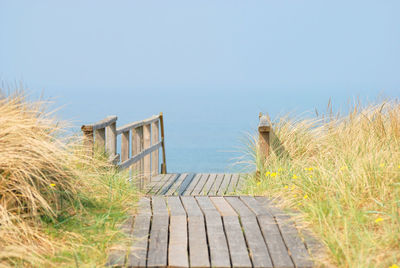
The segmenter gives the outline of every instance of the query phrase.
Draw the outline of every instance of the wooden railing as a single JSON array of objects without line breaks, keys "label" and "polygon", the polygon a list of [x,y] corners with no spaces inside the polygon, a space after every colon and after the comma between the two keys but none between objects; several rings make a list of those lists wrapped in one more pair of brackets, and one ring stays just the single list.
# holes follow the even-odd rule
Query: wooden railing
[{"label": "wooden railing", "polygon": [[[159,149],[162,148],[162,156],[161,173],[166,175],[166,161],[164,137],[164,126],[162,113],[141,121],[133,122],[117,128],[117,116],[110,116],[94,124],[88,125],[83,125],[81,129],[84,135],[84,144],[88,155],[92,156],[95,149],[106,152],[109,156],[109,161],[118,166],[121,170],[131,168],[132,174],[140,178],[140,188],[147,182],[150,181],[152,177],[160,173],[159,160]],[[117,136],[121,134],[120,154],[117,154]]]}]

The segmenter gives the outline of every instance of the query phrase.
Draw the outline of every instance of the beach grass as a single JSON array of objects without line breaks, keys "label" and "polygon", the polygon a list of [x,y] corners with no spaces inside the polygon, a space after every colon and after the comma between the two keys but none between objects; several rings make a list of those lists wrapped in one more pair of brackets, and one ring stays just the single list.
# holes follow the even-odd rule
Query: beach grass
[{"label": "beach grass", "polygon": [[128,243],[128,238],[121,233],[118,227],[127,217],[128,210],[132,210],[139,194],[128,179],[128,174],[119,172],[106,161],[107,157],[100,151],[93,157],[86,157],[80,136],[67,133],[68,125],[57,120],[47,109],[47,101],[30,101],[22,90],[0,95],[0,259],[0,267],[18,266],[25,267],[92,267],[105,265],[108,249],[117,242],[121,244]]},{"label": "beach grass", "polygon": [[272,151],[266,162],[258,155],[256,137],[250,138],[248,152],[252,158],[252,162],[260,172],[250,175],[244,193],[268,196],[277,200],[277,204],[288,211],[295,211],[303,227],[308,227],[326,248],[317,256],[317,264],[341,267],[399,267],[400,263],[400,103],[394,99],[379,103],[363,106],[359,104],[353,106],[347,114],[342,115],[332,113],[330,107],[328,114],[313,116],[309,118],[303,117],[284,116],[272,121],[273,132],[270,139]]}]

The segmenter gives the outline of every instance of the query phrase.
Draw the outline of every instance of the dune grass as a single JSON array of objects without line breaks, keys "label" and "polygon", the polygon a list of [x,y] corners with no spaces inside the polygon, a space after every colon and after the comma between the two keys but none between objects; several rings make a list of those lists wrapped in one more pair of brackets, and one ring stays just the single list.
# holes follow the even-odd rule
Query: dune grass
[{"label": "dune grass", "polygon": [[379,104],[365,106],[357,105],[346,115],[332,114],[306,119],[294,119],[289,116],[282,117],[272,122],[273,132],[271,139],[272,153],[265,162],[258,156],[255,137],[250,143],[249,152],[253,158],[253,162],[260,171],[260,175],[252,175],[247,182],[245,193],[263,195],[278,199],[284,209],[297,210],[304,225],[311,229],[326,247],[325,255],[318,257],[318,263],[344,267],[396,267],[400,262],[400,104],[396,101],[387,101]]},{"label": "dune grass", "polygon": [[122,235],[117,226],[127,218],[126,212],[134,207],[138,193],[127,179],[127,174],[117,172],[106,160],[104,154],[100,153],[93,158],[85,157],[80,138],[66,133],[66,125],[58,121],[46,112],[46,102],[28,101],[24,92],[16,92],[6,95],[1,93],[0,100],[0,252],[0,267],[16,266],[51,267],[59,266],[72,267],[91,267],[105,265],[107,248],[117,242],[127,242],[127,238]]}]

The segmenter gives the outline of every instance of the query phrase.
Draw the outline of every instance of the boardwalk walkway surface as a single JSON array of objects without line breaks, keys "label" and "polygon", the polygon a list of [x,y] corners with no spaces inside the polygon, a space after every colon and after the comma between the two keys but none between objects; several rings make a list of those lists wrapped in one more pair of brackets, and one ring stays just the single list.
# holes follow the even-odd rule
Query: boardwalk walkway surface
[{"label": "boardwalk walkway surface", "polygon": [[266,197],[235,196],[235,191],[242,186],[243,178],[238,174],[188,174],[168,174],[155,176],[147,188],[147,196],[140,198],[137,213],[122,226],[124,232],[133,237],[135,241],[131,248],[126,250],[115,250],[110,253],[108,265],[116,267],[313,267],[307,244],[302,240],[294,223],[290,217],[277,208]]}]

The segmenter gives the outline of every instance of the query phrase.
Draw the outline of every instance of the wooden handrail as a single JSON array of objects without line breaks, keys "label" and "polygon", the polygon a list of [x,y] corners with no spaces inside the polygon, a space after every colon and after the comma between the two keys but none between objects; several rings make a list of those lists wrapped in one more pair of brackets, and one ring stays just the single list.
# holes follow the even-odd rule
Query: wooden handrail
[{"label": "wooden handrail", "polygon": [[[109,156],[109,161],[122,170],[130,167],[133,174],[140,175],[140,188],[144,185],[145,181],[151,180],[151,177],[160,173],[159,160],[159,149],[162,148],[162,154],[161,173],[166,174],[166,164],[163,114],[161,113],[143,120],[130,123],[118,128],[116,126],[117,116],[110,116],[94,124],[84,125],[81,128],[84,135],[84,144],[88,155],[92,157],[94,149],[105,151]],[[117,154],[117,136],[121,134],[121,155]]]}]

